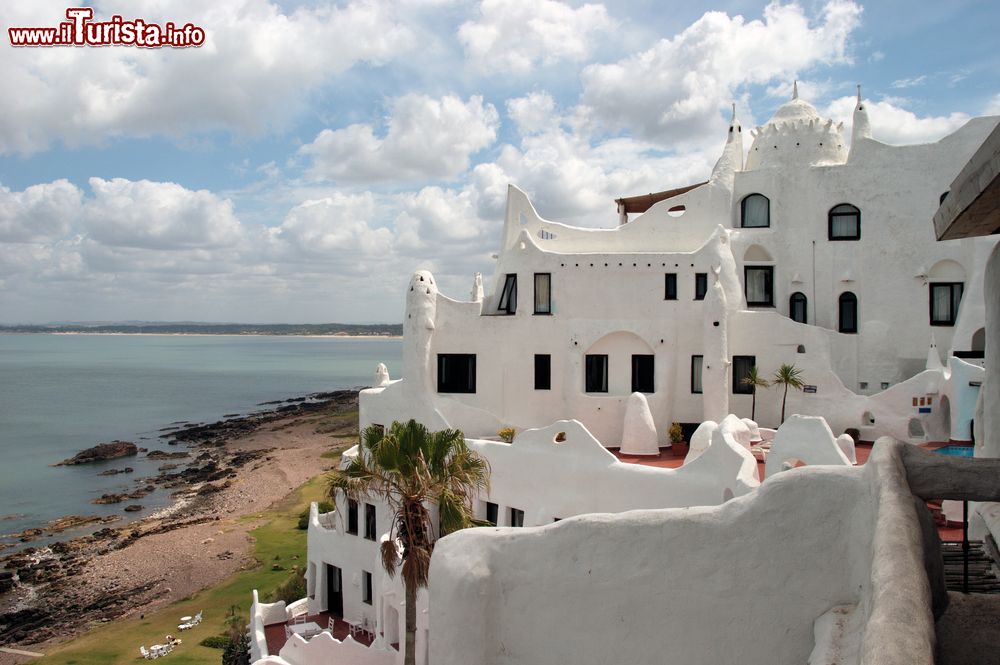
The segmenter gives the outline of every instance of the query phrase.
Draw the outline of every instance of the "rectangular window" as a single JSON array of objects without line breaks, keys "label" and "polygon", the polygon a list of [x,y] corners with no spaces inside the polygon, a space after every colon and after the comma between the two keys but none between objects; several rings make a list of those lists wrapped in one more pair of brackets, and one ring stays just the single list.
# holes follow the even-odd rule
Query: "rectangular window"
[{"label": "rectangular window", "polygon": [[358,503],[354,500],[348,498],[348,511],[347,534],[358,535]]},{"label": "rectangular window", "polygon": [[631,388],[632,392],[636,392],[651,393],[655,392],[654,383],[654,355],[632,355],[632,381]]},{"label": "rectangular window", "polygon": [[665,300],[677,300],[677,273],[665,273]]},{"label": "rectangular window", "polygon": [[476,354],[438,354],[438,376],[437,389],[439,393],[476,393]]},{"label": "rectangular window", "polygon": [[524,511],[516,508],[510,508],[510,526],[515,527],[524,527]]},{"label": "rectangular window", "polygon": [[495,526],[498,524],[498,504],[491,502],[486,502],[486,520]]},{"label": "rectangular window", "polygon": [[929,285],[930,293],[930,326],[953,326],[957,320],[958,312],[963,293],[963,282],[951,282],[949,283],[933,283]]},{"label": "rectangular window", "polygon": [[535,390],[551,390],[551,356],[548,354],[535,354],[534,359],[534,386]]},{"label": "rectangular window", "polygon": [[693,355],[691,358],[691,377],[690,386],[692,394],[700,394],[703,392],[702,383],[703,355]]},{"label": "rectangular window", "polygon": [[592,393],[604,393],[608,392],[608,356],[605,354],[585,355],[585,392]]},{"label": "rectangular window", "polygon": [[534,314],[551,314],[551,274],[547,273],[534,273]]},{"label": "rectangular window", "polygon": [[362,599],[365,604],[372,605],[373,603],[373,581],[372,574],[367,571],[362,571],[363,577]]},{"label": "rectangular window", "polygon": [[513,315],[516,311],[517,301],[517,274],[507,274],[505,280],[498,307],[498,311]]},{"label": "rectangular window", "polygon": [[366,503],[365,506],[365,533],[364,537],[369,540],[375,541],[377,528],[376,519],[376,510],[374,505]]},{"label": "rectangular window", "polygon": [[732,365],[733,371],[733,383],[732,390],[733,394],[754,394],[754,386],[743,383],[743,379],[749,376],[751,370],[756,364],[755,356],[734,356]]},{"label": "rectangular window", "polygon": [[704,300],[707,292],[707,273],[695,273],[695,300]]},{"label": "rectangular window", "polygon": [[773,266],[745,266],[745,286],[746,298],[748,307],[774,307],[773,282]]}]

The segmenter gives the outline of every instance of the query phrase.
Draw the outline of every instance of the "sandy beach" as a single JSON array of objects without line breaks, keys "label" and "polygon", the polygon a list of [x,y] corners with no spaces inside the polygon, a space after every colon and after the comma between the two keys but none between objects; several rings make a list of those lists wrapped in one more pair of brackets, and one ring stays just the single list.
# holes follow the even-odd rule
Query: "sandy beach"
[{"label": "sandy beach", "polygon": [[[171,433],[177,438],[177,449],[190,451],[192,460],[186,460],[186,470],[152,479],[169,487],[179,487],[174,505],[158,514],[126,525],[116,524],[90,535],[73,537],[25,557],[23,552],[3,557],[8,568],[36,561],[30,568],[39,572],[37,581],[22,583],[0,598],[0,645],[40,651],[85,631],[94,623],[153,611],[221,581],[245,567],[254,565],[249,531],[257,525],[257,520],[245,519],[286,496],[299,485],[333,467],[335,460],[321,456],[335,447],[354,443],[357,424],[357,392],[327,393],[320,402],[291,401],[271,412]],[[29,660],[0,652],[0,665]]]}]

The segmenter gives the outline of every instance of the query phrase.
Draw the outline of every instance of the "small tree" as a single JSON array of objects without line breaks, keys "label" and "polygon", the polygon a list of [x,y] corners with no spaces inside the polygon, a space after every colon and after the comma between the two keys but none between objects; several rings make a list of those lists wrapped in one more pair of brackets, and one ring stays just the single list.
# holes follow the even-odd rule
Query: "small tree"
[{"label": "small tree", "polygon": [[802,389],[804,385],[801,375],[801,370],[790,364],[782,364],[775,373],[773,379],[773,385],[784,385],[784,392],[782,401],[781,418],[781,424],[785,419],[785,410],[788,388],[791,387],[798,390]]},{"label": "small tree", "polygon": [[757,387],[767,388],[770,384],[764,377],[760,375],[758,368],[755,364],[749,370],[746,375],[741,380],[741,384],[751,386],[752,393],[752,405],[751,420],[756,421],[755,413],[756,395],[756,391]]},{"label": "small tree", "polygon": [[352,499],[375,498],[385,501],[393,515],[388,538],[381,545],[382,564],[389,576],[394,576],[400,563],[405,592],[405,665],[415,664],[416,609],[417,589],[427,585],[430,560],[434,546],[433,527],[426,505],[433,502],[438,505],[442,535],[476,524],[470,503],[474,495],[488,491],[490,470],[487,460],[468,448],[461,431],[449,430],[431,432],[421,424],[411,420],[406,423],[395,422],[386,430],[378,426],[369,426],[362,433],[361,450],[346,468],[331,474],[329,488],[331,499],[340,491]]},{"label": "small tree", "polygon": [[230,607],[230,614],[226,619],[228,641],[224,648],[221,661],[223,665],[250,665],[250,646],[244,619],[237,604]]}]

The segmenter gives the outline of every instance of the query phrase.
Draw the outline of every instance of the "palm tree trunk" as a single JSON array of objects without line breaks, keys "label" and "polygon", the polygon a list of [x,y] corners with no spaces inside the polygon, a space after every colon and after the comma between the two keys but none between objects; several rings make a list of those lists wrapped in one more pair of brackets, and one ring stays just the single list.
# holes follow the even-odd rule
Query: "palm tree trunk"
[{"label": "palm tree trunk", "polygon": [[788,384],[786,383],[784,387],[784,391],[782,404],[781,417],[781,423],[783,424],[785,417],[785,409],[787,397]]},{"label": "palm tree trunk", "polygon": [[417,586],[413,581],[409,580],[404,577],[405,595],[405,624],[404,665],[415,665],[416,661],[416,649],[415,645],[417,614],[416,608],[417,600]]},{"label": "palm tree trunk", "polygon": [[755,416],[755,403],[756,399],[755,388],[754,391],[752,395],[752,407],[751,420],[752,420],[756,421]]}]

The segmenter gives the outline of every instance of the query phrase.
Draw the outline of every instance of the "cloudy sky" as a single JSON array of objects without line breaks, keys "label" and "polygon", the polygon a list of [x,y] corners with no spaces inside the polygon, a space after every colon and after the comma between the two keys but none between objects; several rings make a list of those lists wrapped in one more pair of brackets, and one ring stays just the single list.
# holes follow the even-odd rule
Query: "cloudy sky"
[{"label": "cloudy sky", "polygon": [[616,224],[613,198],[689,184],[704,178],[721,151],[732,101],[745,127],[762,123],[789,96],[793,79],[821,113],[849,123],[856,83],[862,83],[876,139],[895,144],[935,141],[974,116],[1000,112],[1000,57],[995,47],[1000,11],[995,1],[835,0],[791,3],[736,0],[708,4],[633,0],[603,4],[553,0],[380,0],[307,3],[275,0],[125,0],[92,2],[96,17],[197,24],[208,36],[200,49],[11,48],[6,27],[57,25],[66,3],[21,0],[5,4],[0,74],[6,89],[0,100],[0,323],[117,320],[272,322],[399,322],[409,273],[421,267],[434,271],[447,295],[466,298],[475,270],[491,275],[508,182],[527,191],[544,218],[592,226]]}]

